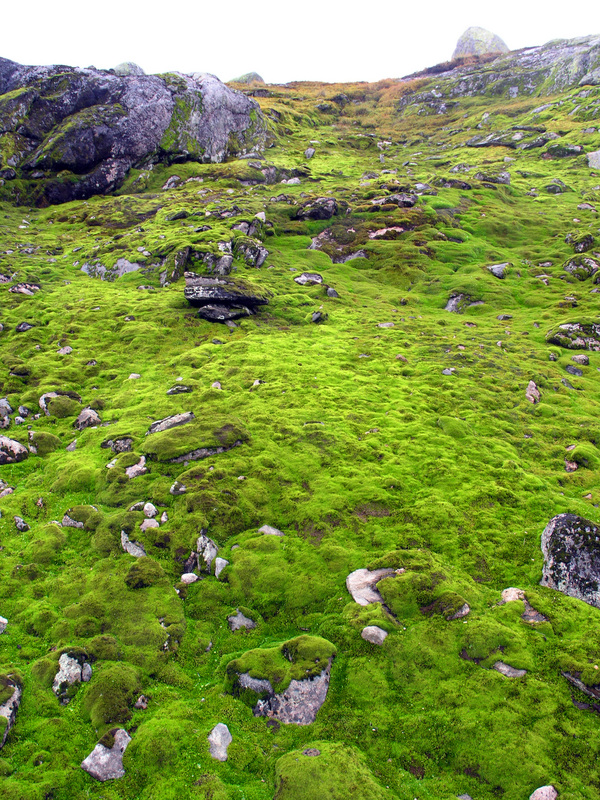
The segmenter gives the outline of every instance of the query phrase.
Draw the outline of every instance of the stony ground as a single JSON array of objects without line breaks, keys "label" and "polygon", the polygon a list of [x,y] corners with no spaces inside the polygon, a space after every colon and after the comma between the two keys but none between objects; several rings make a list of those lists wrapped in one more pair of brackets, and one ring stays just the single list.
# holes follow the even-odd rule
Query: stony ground
[{"label": "stony ground", "polygon": [[[25,460],[0,466],[0,613],[8,622],[0,638],[0,704],[22,690],[21,704],[0,756],[3,795],[7,800],[156,799],[455,798],[520,800],[545,784],[572,800],[600,797],[597,685],[600,660],[598,608],[542,585],[541,532],[555,515],[568,512],[598,522],[600,464],[598,299],[600,171],[591,169],[587,154],[600,149],[600,89],[575,87],[547,98],[464,97],[440,114],[427,98],[407,103],[410,91],[427,92],[426,77],[408,83],[267,87],[258,100],[272,127],[274,146],[260,155],[219,165],[181,164],[132,173],[116,195],[40,209],[0,204],[1,396],[6,398],[3,435],[30,448]],[[226,277],[269,302],[229,326],[202,319],[184,297],[184,271],[211,276],[232,269]],[[122,775],[101,783],[79,766],[100,741],[106,751],[125,746]],[[588,342],[578,347],[558,326],[578,322]],[[180,413],[184,424],[147,434],[152,423]],[[368,595],[350,595],[345,579],[354,577]],[[64,664],[78,680],[55,677]],[[252,715],[259,696],[265,716]],[[303,272],[321,277],[296,283]]]}]

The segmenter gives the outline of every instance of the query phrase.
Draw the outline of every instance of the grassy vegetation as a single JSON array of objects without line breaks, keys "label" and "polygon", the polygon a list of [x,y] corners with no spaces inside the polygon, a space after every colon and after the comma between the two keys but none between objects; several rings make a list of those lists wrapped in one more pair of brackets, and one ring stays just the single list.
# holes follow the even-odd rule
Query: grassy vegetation
[{"label": "grassy vegetation", "polygon": [[[600,88],[572,89],[552,98],[459,97],[445,114],[434,113],[416,97],[441,80],[433,76],[402,83],[276,86],[259,102],[272,124],[274,146],[257,160],[276,174],[276,185],[245,160],[217,165],[192,163],[135,171],[116,195],[41,209],[10,204],[19,186],[0,187],[0,283],[0,395],[32,413],[1,433],[38,449],[22,463],[0,466],[0,478],[16,490],[0,499],[0,614],[10,621],[0,640],[0,673],[22,675],[23,702],[0,758],[3,797],[9,800],[167,800],[181,797],[250,800],[354,797],[446,800],[466,793],[481,800],[519,800],[549,782],[571,800],[592,800],[600,795],[598,716],[561,672],[576,673],[587,686],[600,684],[599,610],[538,585],[542,573],[541,532],[552,515],[569,511],[600,523],[597,471],[600,460],[600,354],[591,350],[582,376],[570,374],[572,339],[549,344],[547,334],[566,322],[599,323],[596,276],[562,269],[584,236],[600,236],[596,207],[600,205],[600,177],[590,172],[585,155],[545,159],[546,148],[467,147],[471,137],[532,124],[560,134],[560,143],[600,149],[596,111]],[[259,234],[270,255],[259,269],[235,257],[232,275],[269,294],[269,304],[232,328],[204,322],[184,299],[182,279],[161,286],[160,275],[189,247],[188,268],[203,272],[203,256],[238,235],[232,226],[263,211],[267,219]],[[312,726],[272,725],[233,692],[232,674],[247,670],[283,690],[291,679],[319,672],[334,652],[328,697]],[[98,740],[117,725],[131,732],[123,779],[100,785],[78,766]],[[66,706],[50,690],[60,652],[86,653],[94,673],[89,683],[78,685]],[[203,529],[230,565],[185,587],[179,576]],[[344,585],[350,571],[387,567],[400,571],[378,585],[385,604],[357,605]],[[298,206],[317,197],[335,197],[344,211],[330,220],[296,220]],[[80,269],[87,263],[115,264],[122,257],[140,268],[112,282],[91,278]],[[222,721],[234,736],[226,763],[211,759],[206,735]],[[500,604],[503,588],[519,587],[546,622],[526,622],[523,601]],[[146,436],[153,421],[192,410],[193,423]],[[168,521],[142,531],[141,501],[152,502]],[[371,200],[412,192],[423,183],[414,209]],[[102,426],[76,430],[76,416],[88,405],[100,414]],[[444,310],[451,294],[482,301],[455,314]],[[258,626],[232,632],[226,618],[239,609]],[[367,624],[389,632],[381,648],[360,638]],[[121,530],[146,550],[138,561],[121,548]],[[321,273],[324,285],[300,286],[292,278],[304,271]],[[492,668],[497,660],[528,673],[512,680]],[[505,170],[512,176],[509,186],[473,178]],[[32,297],[8,291],[22,281],[42,286]],[[107,442],[131,438],[131,452],[115,453]],[[45,392],[62,392],[43,414],[38,401]],[[148,472],[132,479],[126,472],[144,456]],[[542,394],[535,406],[524,397],[530,379]],[[509,262],[506,278],[492,276],[486,266]],[[192,462],[180,457],[202,448],[217,451]],[[568,190],[555,195],[544,189],[558,177]],[[283,531],[283,538],[258,533],[264,523]],[[24,517],[30,531],[18,532],[12,516]],[[360,250],[366,255],[342,263],[333,260]],[[58,525],[66,512],[82,528]],[[320,325],[310,322],[317,309],[328,315]],[[141,692],[148,698],[148,709],[134,708]],[[326,230],[323,249],[308,248]],[[174,174],[181,179],[173,189],[162,189]],[[303,153],[312,141],[316,151],[309,162]],[[451,619],[466,602],[469,615]],[[166,394],[182,383],[190,392]]]}]

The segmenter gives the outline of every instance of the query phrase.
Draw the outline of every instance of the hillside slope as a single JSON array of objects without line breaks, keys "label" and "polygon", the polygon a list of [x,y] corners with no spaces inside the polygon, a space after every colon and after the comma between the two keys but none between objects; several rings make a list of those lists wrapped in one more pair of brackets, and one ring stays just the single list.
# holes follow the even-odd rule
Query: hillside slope
[{"label": "hillside slope", "polygon": [[[493,61],[470,62],[402,81],[346,85],[246,86],[268,121],[271,148],[224,162],[132,165],[117,192],[41,208],[14,205],[15,178],[5,178],[0,203],[0,420],[0,616],[0,775],[6,800],[126,799],[300,800],[307,798],[519,800],[550,784],[562,799],[589,800],[600,797],[598,726],[600,657],[597,554],[600,450],[600,230],[600,87],[595,85],[595,38],[553,45],[556,65],[569,47],[587,54],[568,80],[541,81],[515,94],[508,67],[498,85]],[[110,767],[105,783],[79,766],[98,744]],[[567,564],[570,576],[544,568],[544,558]]]}]

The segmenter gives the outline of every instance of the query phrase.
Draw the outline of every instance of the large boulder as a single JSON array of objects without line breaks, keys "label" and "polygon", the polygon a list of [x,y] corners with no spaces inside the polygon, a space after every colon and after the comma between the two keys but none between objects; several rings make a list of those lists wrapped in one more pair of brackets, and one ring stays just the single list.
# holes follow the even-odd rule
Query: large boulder
[{"label": "large boulder", "polygon": [[191,305],[199,307],[198,315],[209,321],[220,322],[226,322],[244,316],[249,316],[256,313],[258,306],[268,304],[268,300],[264,293],[259,293],[256,288],[240,280],[234,280],[214,277],[204,277],[188,272],[185,273],[186,285],[184,292],[185,297]]},{"label": "large boulder", "polygon": [[10,198],[42,205],[80,199],[113,190],[122,183],[131,167],[180,161],[219,162],[264,147],[266,140],[266,125],[260,109],[254,100],[227,86],[212,75],[169,73],[161,76],[140,74],[134,69],[104,71],[93,68],[84,69],[62,66],[30,67],[0,58],[0,153],[6,153],[1,166],[11,169],[10,176],[21,185],[12,192],[10,179],[5,182],[3,193]]},{"label": "large boulder", "polygon": [[545,528],[542,535],[541,546],[544,557],[544,564],[541,585],[560,591],[596,607],[600,608],[600,527],[588,520],[573,514],[561,514],[554,517]]},{"label": "large boulder", "polygon": [[509,52],[509,48],[502,39],[495,34],[487,30],[480,27],[474,26],[467,29],[460,37],[456,45],[452,58],[453,60],[462,57],[477,56],[481,56],[493,53],[505,53]]}]

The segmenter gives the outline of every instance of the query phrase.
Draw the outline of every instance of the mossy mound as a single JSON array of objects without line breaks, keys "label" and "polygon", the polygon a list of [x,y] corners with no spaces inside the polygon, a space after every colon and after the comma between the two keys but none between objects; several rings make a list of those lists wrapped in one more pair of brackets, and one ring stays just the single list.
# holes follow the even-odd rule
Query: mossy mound
[{"label": "mossy mound", "polygon": [[276,761],[276,786],[274,800],[313,800],[317,797],[327,800],[346,800],[353,797],[362,800],[390,800],[394,795],[386,788],[379,784],[367,766],[364,759],[357,750],[339,743],[318,741],[298,750],[291,751]]},{"label": "mossy mound", "polygon": [[142,445],[142,450],[148,457],[162,462],[179,460],[183,461],[189,453],[189,460],[206,457],[217,452],[222,452],[247,441],[248,435],[239,422],[228,420],[219,421],[213,418],[209,420],[204,419],[196,420],[192,423],[148,436]]}]

